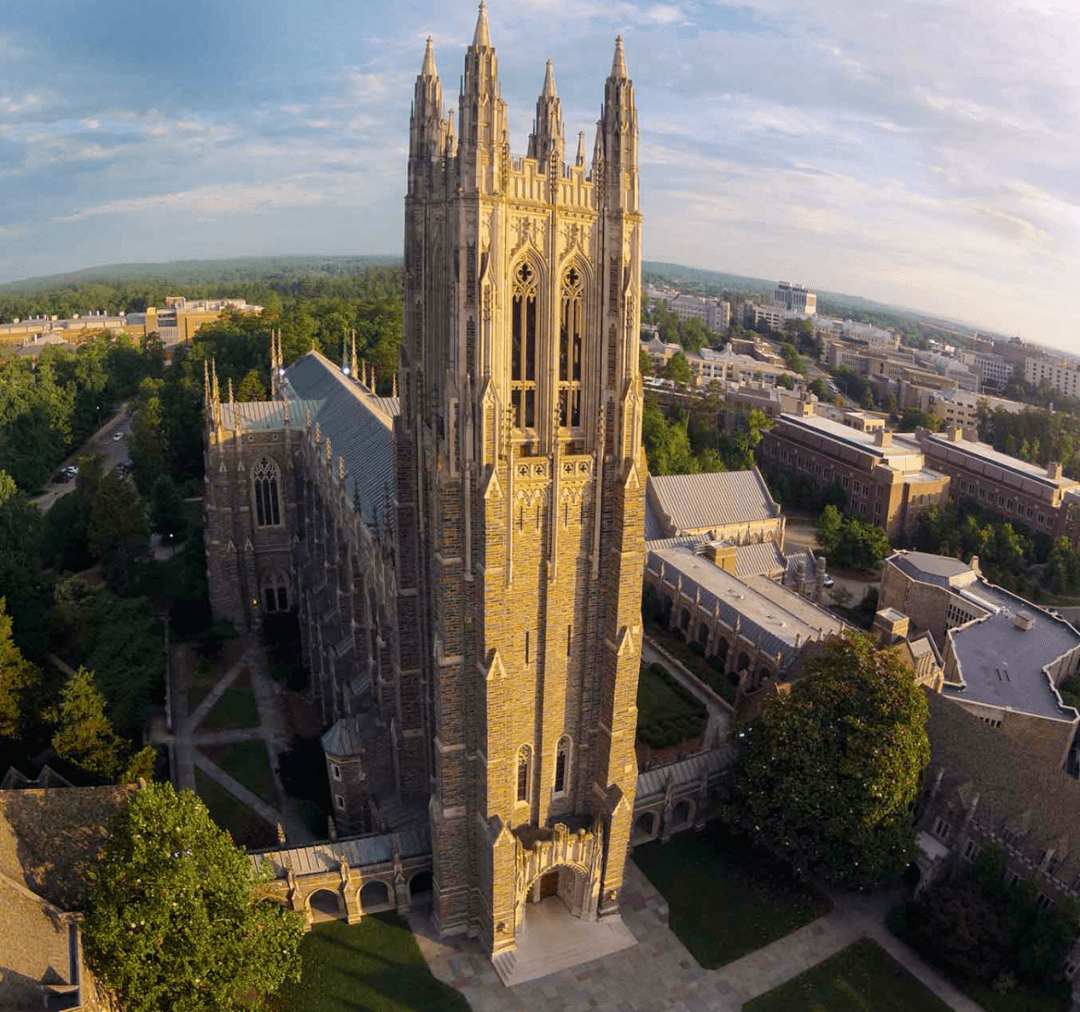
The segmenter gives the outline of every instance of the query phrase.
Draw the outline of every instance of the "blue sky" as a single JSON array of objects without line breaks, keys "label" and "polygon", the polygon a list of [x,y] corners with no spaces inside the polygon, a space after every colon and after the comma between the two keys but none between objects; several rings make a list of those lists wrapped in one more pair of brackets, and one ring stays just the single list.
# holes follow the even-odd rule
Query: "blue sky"
[{"label": "blue sky", "polygon": [[[1080,349],[1080,4],[1071,0],[893,0],[878,10],[856,0],[753,0],[744,4],[615,0],[490,0],[489,13],[516,154],[524,152],[547,57],[553,58],[570,152],[583,128],[589,153],[616,33],[622,32],[639,105],[646,258],[810,284],[948,315],[1032,340]],[[433,35],[446,101],[453,102],[476,15],[475,4],[374,3],[351,0],[5,0],[0,7],[0,281],[106,263],[252,255],[400,252],[409,102],[427,34]]]}]

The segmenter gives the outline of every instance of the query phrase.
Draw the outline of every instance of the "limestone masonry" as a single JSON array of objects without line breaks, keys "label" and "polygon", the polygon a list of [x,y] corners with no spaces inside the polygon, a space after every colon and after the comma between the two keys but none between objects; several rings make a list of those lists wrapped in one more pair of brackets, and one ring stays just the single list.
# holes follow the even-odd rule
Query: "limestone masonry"
[{"label": "limestone masonry", "polygon": [[560,102],[549,62],[525,157],[514,157],[483,5],[468,51],[457,119],[446,113],[430,40],[414,89],[405,216],[404,331],[394,398],[378,398],[356,353],[339,367],[314,351],[286,368],[273,344],[273,401],[236,405],[207,374],[207,520],[210,587],[214,612],[250,629],[264,613],[298,607],[312,682],[328,729],[323,737],[336,820],[344,833],[427,831],[433,848],[433,916],[440,932],[477,935],[493,956],[513,952],[530,900],[557,893],[574,915],[590,921],[617,913],[633,810],[646,469],[641,438],[643,396],[638,353],[641,259],[636,108],[618,39],[590,163],[580,136],[575,157],[566,161]]}]

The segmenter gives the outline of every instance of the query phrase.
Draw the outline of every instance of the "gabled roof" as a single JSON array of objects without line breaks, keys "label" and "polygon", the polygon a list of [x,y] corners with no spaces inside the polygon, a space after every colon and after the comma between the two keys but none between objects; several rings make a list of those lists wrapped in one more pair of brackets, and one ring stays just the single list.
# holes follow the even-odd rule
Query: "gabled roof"
[{"label": "gabled roof", "polygon": [[344,375],[336,365],[317,351],[311,351],[298,359],[284,372],[283,389],[290,402],[290,425],[303,433],[306,423],[306,410],[311,407],[312,432],[317,422],[323,439],[330,438],[335,475],[340,455],[344,458],[346,487],[351,497],[355,480],[365,521],[369,523],[384,515],[387,497],[393,497],[395,489],[393,434],[393,420],[399,410],[398,397],[377,397],[366,386]]},{"label": "gabled roof", "polygon": [[689,475],[649,476],[649,496],[658,508],[658,519],[662,525],[667,517],[676,533],[750,523],[779,517],[780,511],[757,468],[746,471],[720,472]]}]

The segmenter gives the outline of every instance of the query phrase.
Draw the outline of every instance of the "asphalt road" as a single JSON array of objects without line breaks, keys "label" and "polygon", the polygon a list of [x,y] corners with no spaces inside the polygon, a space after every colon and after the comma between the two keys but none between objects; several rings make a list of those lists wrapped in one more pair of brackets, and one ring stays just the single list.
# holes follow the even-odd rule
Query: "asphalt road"
[{"label": "asphalt road", "polygon": [[[110,471],[123,461],[128,460],[127,437],[130,433],[131,420],[128,414],[128,406],[126,402],[120,405],[115,415],[57,467],[55,473],[68,464],[77,464],[79,456],[100,452],[105,458],[104,467],[106,471]],[[38,506],[42,513],[47,512],[55,502],[75,489],[76,479],[60,484],[50,484],[43,494],[31,500]],[[123,433],[123,438],[117,442],[113,437],[118,431]]]}]

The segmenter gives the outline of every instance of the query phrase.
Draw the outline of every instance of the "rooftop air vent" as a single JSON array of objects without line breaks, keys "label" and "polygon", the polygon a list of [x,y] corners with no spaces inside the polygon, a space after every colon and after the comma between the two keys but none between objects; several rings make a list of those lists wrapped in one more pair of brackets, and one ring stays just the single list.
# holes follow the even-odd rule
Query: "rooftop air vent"
[{"label": "rooftop air vent", "polygon": [[1014,617],[1014,623],[1015,627],[1024,631],[1030,631],[1035,625],[1034,617],[1028,612],[1022,610],[1017,612]]}]

